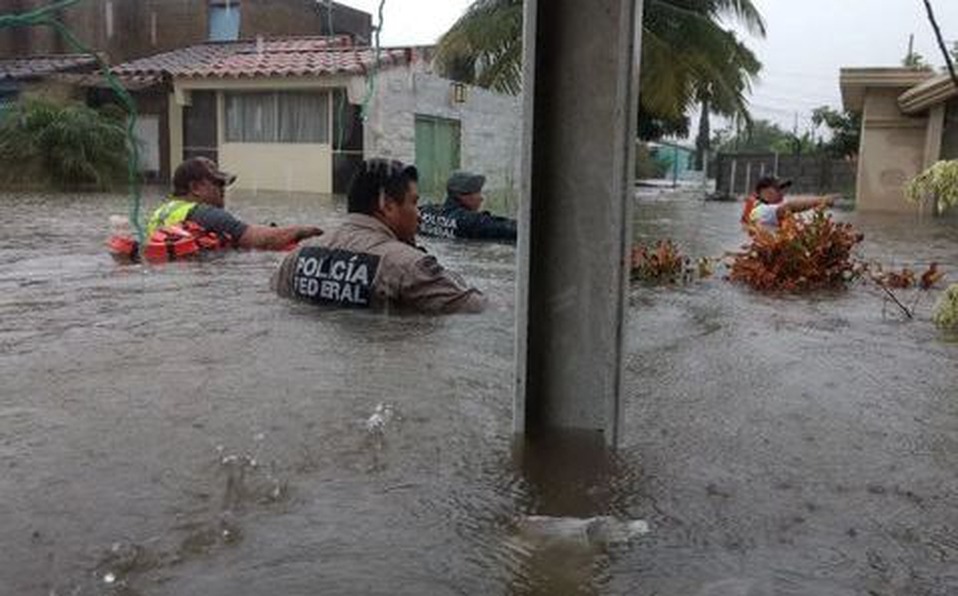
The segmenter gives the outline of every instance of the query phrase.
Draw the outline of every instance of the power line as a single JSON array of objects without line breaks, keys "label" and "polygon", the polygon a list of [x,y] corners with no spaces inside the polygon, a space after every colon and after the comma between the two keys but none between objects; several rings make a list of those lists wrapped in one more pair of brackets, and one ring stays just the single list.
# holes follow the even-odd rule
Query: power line
[{"label": "power line", "polygon": [[940,48],[945,59],[946,64],[954,84],[958,88],[958,75],[955,70],[951,55],[946,46],[939,26],[935,17],[933,9],[930,0],[923,0],[927,11],[928,18],[933,28]]}]

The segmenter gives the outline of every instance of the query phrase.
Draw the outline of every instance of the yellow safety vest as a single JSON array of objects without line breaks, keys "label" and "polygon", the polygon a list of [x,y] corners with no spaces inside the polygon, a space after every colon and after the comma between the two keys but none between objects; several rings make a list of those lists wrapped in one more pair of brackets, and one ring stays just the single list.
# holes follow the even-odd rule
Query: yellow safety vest
[{"label": "yellow safety vest", "polygon": [[186,220],[190,213],[197,203],[182,200],[170,197],[171,198],[159,206],[153,213],[148,223],[146,237],[150,238],[156,230],[162,227],[179,224]]}]

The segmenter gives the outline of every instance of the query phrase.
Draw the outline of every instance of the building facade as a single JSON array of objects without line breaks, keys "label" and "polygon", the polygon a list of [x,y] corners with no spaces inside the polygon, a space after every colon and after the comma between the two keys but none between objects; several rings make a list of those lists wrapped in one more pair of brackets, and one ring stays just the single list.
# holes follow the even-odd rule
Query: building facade
[{"label": "building facade", "polygon": [[841,70],[841,88],[845,110],[863,114],[857,178],[857,208],[862,211],[915,212],[922,208],[907,201],[904,195],[904,184],[939,160],[958,159],[958,92],[949,75],[939,75],[933,71],[897,68],[856,68]]},{"label": "building facade", "polygon": [[156,144],[164,176],[184,158],[201,155],[216,159],[223,167],[240,175],[236,187],[256,191],[343,193],[363,158],[390,157],[417,164],[421,173],[421,194],[428,200],[442,200],[446,178],[456,169],[470,169],[487,175],[487,192],[511,207],[516,198],[520,134],[520,99],[470,87],[440,77],[431,71],[429,48],[389,48],[379,52],[367,46],[355,46],[347,36],[294,38],[201,44],[118,65],[113,70],[129,84],[141,86],[138,96],[143,124],[155,120],[161,132]]},{"label": "building facade", "polygon": [[[368,44],[371,37],[372,23],[370,14],[330,1],[318,0],[86,0],[56,13],[58,17],[83,44],[107,57],[109,63],[116,64],[154,54],[210,41],[233,41],[261,36],[348,35],[357,43]],[[0,30],[0,58],[70,53],[75,51],[57,32],[48,27],[24,27]],[[48,5],[49,0],[0,0],[0,14],[23,13]]]}]

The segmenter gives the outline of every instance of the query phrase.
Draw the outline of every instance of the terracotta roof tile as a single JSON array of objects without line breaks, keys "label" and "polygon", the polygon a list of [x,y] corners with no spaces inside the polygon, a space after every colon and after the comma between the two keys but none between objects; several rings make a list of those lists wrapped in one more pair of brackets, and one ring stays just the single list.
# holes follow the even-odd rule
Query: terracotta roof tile
[{"label": "terracotta roof tile", "polygon": [[[376,51],[367,47],[353,47],[349,38],[345,36],[330,37],[303,37],[256,41],[216,42],[197,45],[167,52],[116,66],[113,70],[118,75],[137,77],[162,76],[201,78],[236,78],[294,76],[314,76],[334,74],[362,74],[376,63]],[[387,66],[405,63],[410,53],[401,49],[384,49],[379,52],[380,65]]]},{"label": "terracotta roof tile", "polygon": [[[182,76],[193,78],[240,78],[331,75],[336,74],[364,74],[376,64],[376,52],[372,49],[349,49],[347,50],[326,50],[299,52],[239,52],[223,59],[181,72]],[[404,50],[381,50],[379,60],[380,66],[390,66],[404,63],[407,55]]]}]

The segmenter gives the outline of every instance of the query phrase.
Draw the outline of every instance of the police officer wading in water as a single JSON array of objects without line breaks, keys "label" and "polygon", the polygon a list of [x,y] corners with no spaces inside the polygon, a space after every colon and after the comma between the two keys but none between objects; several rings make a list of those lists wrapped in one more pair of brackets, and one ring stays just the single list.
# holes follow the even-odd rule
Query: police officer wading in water
[{"label": "police officer wading in water", "polygon": [[342,226],[302,245],[286,257],[272,280],[273,286],[279,295],[321,305],[367,308],[399,307],[430,313],[480,312],[486,305],[486,299],[480,291],[466,284],[460,276],[443,268],[434,257],[427,254],[414,244],[419,219],[418,170],[401,162],[373,159],[365,162],[352,181],[348,196],[348,217]]},{"label": "police officer wading in water", "polygon": [[479,211],[483,201],[482,191],[486,177],[468,172],[454,172],[447,182],[447,198],[443,205],[425,205],[422,210],[419,231],[421,235],[453,239],[493,240],[515,242],[517,237],[517,220],[493,215],[487,211]]},{"label": "police officer wading in water", "polygon": [[225,210],[225,188],[235,182],[236,176],[219,170],[213,161],[204,157],[196,157],[185,161],[177,167],[173,177],[173,194],[155,210],[148,223],[147,237],[161,227],[181,224],[185,221],[192,221],[208,232],[212,232],[231,240],[235,247],[250,249],[282,249],[295,242],[322,234],[322,230],[312,226],[294,226],[276,227],[246,224]]}]

